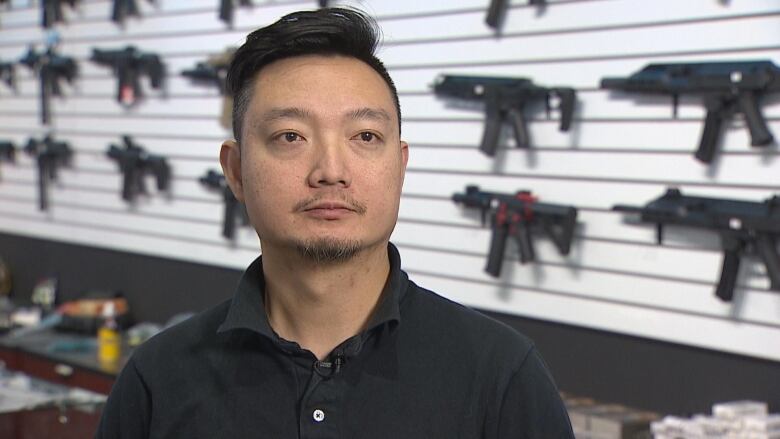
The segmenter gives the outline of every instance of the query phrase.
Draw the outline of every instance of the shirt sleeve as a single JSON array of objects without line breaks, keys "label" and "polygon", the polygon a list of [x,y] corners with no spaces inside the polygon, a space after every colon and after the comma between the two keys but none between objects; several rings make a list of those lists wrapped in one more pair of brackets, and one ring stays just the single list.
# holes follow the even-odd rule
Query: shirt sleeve
[{"label": "shirt sleeve", "polygon": [[111,392],[105,405],[98,428],[95,434],[95,439],[137,439],[149,437],[149,422],[151,414],[150,394],[137,368],[133,358],[131,358],[123,369],[112,388]]},{"label": "shirt sleeve", "polygon": [[536,349],[532,348],[526,357],[521,367],[511,378],[506,389],[500,409],[498,421],[498,439],[575,439],[568,415],[555,384],[542,358]]}]

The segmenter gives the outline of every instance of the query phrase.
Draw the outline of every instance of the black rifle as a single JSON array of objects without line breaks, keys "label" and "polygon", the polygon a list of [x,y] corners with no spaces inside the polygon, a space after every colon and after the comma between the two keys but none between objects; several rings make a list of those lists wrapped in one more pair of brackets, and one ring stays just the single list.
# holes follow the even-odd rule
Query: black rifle
[{"label": "black rifle", "polygon": [[11,90],[15,90],[15,72],[13,63],[0,62],[0,81],[5,82]]},{"label": "black rifle", "polygon": [[133,142],[130,136],[123,136],[123,147],[110,145],[106,155],[110,158],[116,160],[120,171],[123,175],[122,199],[132,203],[138,194],[147,194],[144,178],[147,174],[155,175],[158,191],[167,191],[169,187],[171,170],[165,157],[149,154],[142,148]]},{"label": "black rifle", "polygon": [[[232,24],[233,20],[234,0],[221,0],[220,2],[219,19],[228,24]],[[239,0],[239,6],[251,6],[252,4],[251,0]]]},{"label": "black rifle", "polygon": [[49,182],[57,180],[58,169],[62,166],[69,166],[73,153],[68,143],[55,141],[50,134],[41,140],[29,139],[24,149],[27,154],[37,159],[38,171],[39,210],[48,210],[48,190]]},{"label": "black rifle", "polygon": [[202,184],[211,189],[221,191],[224,202],[224,211],[222,236],[228,239],[233,239],[235,234],[236,219],[240,220],[240,225],[244,226],[249,224],[249,220],[244,206],[236,199],[223,174],[213,170],[208,170],[207,174],[199,179]]},{"label": "black rifle", "polygon": [[742,253],[755,251],[763,261],[771,282],[770,290],[780,291],[780,258],[777,253],[776,239],[780,234],[780,197],[774,196],[761,203],[735,200],[686,196],[676,189],[669,189],[665,194],[642,207],[620,205],[614,206],[612,210],[639,214],[642,222],[657,223],[657,243],[662,245],[664,225],[674,225],[710,229],[720,234],[724,255],[720,280],[716,289],[716,296],[725,301],[730,301],[733,297]]},{"label": "black rifle", "polygon": [[68,4],[71,8],[75,8],[78,0],[40,0],[40,4],[42,9],[42,26],[45,28],[50,28],[54,23],[63,21],[64,19],[62,8],[63,3]]},{"label": "black rifle", "polygon": [[[494,29],[497,29],[503,21],[504,15],[509,3],[509,0],[491,0],[486,17],[485,21],[487,25]],[[542,5],[546,4],[546,0],[529,0],[529,4],[534,5]]]},{"label": "black rifle", "polygon": [[159,56],[152,53],[141,53],[133,46],[128,46],[124,49],[112,50],[93,49],[91,60],[99,64],[111,67],[118,79],[117,100],[121,105],[128,107],[134,105],[143,95],[139,80],[142,75],[149,76],[153,88],[160,89],[164,78],[165,70]]},{"label": "black rifle", "polygon": [[519,251],[521,264],[534,261],[535,255],[531,237],[532,229],[540,227],[550,237],[560,253],[566,256],[569,252],[576,224],[577,208],[570,206],[540,203],[527,191],[521,191],[515,194],[504,194],[481,191],[478,186],[466,186],[466,193],[457,193],[452,196],[454,202],[470,207],[480,208],[482,215],[482,223],[485,224],[486,214],[490,211],[492,234],[488,258],[485,271],[495,277],[499,277],[503,261],[506,241],[510,234],[515,238]]},{"label": "black rifle", "polygon": [[[139,8],[135,0],[113,0],[113,3],[111,20],[117,23],[123,23],[127,16],[140,16]],[[153,3],[153,0],[149,0],[149,3]]]},{"label": "black rifle", "polygon": [[759,107],[759,101],[763,94],[780,92],[780,69],[769,60],[754,61],[657,64],[651,64],[626,78],[604,78],[601,82],[601,88],[629,92],[671,95],[673,100],[673,114],[676,118],[679,95],[693,94],[702,96],[707,113],[701,138],[695,157],[706,164],[712,161],[720,135],[723,121],[731,117],[733,113],[740,112],[744,114],[751,137],[751,146],[764,146],[770,144],[773,138]]},{"label": "black rifle", "polygon": [[545,101],[548,117],[550,112],[550,97],[557,96],[560,100],[559,106],[561,113],[560,130],[565,132],[569,129],[573,115],[576,98],[575,89],[562,87],[548,88],[534,85],[530,79],[521,78],[482,77],[443,75],[438,77],[434,85],[434,91],[436,95],[460,100],[484,102],[486,115],[485,127],[480,147],[481,151],[490,156],[495,154],[498,144],[503,120],[510,118],[514,131],[514,135],[518,148],[529,148],[529,136],[525,120],[524,109],[529,102],[542,99]]},{"label": "black rifle", "polygon": [[77,65],[74,59],[70,57],[66,57],[55,54],[52,47],[47,48],[45,52],[38,53],[33,47],[30,47],[27,53],[20,61],[34,72],[38,73],[41,91],[40,96],[40,109],[41,123],[48,124],[50,120],[50,111],[49,104],[51,95],[61,96],[60,80],[64,79],[70,84],[77,73]]},{"label": "black rifle", "polygon": [[232,115],[233,97],[228,94],[226,88],[226,76],[228,68],[236,49],[230,48],[219,54],[210,57],[204,62],[198,62],[194,68],[182,71],[182,75],[189,78],[195,82],[210,86],[215,86],[223,97],[223,103],[222,114],[220,120],[222,126],[229,129],[232,125],[231,121]]}]

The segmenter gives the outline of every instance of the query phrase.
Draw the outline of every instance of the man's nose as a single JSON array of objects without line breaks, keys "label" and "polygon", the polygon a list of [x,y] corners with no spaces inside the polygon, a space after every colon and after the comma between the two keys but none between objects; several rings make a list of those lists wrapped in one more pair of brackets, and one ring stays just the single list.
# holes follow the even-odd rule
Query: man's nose
[{"label": "man's nose", "polygon": [[313,153],[312,162],[312,167],[308,177],[308,182],[311,187],[340,186],[345,187],[349,187],[351,183],[351,174],[348,162],[348,156],[347,145],[340,141],[335,138],[324,138],[316,143]]}]

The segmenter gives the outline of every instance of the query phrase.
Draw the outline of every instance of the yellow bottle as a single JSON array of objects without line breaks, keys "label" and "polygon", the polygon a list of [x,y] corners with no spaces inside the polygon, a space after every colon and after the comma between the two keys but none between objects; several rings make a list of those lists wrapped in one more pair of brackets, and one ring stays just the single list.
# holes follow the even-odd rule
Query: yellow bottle
[{"label": "yellow bottle", "polygon": [[115,307],[113,302],[108,302],[103,306],[102,315],[104,322],[98,331],[98,359],[101,364],[109,365],[118,363],[121,353],[121,338],[115,318]]}]

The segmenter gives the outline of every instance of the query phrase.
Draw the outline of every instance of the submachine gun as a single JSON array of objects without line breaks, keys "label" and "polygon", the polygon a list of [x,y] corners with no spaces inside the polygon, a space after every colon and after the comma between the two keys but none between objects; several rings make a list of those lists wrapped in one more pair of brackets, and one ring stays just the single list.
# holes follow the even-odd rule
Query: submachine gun
[{"label": "submachine gun", "polygon": [[38,167],[38,177],[39,209],[43,211],[49,210],[48,191],[49,183],[56,180],[59,168],[63,166],[69,166],[72,158],[73,152],[68,143],[55,141],[51,135],[47,135],[41,140],[29,139],[23,150],[32,157],[36,158]]},{"label": "submachine gun", "polygon": [[[509,4],[509,0],[491,0],[485,20],[486,24],[493,29],[498,29],[503,20],[505,12]],[[529,5],[546,5],[546,0],[529,0]]]},{"label": "submachine gun", "polygon": [[576,91],[572,88],[564,87],[548,88],[535,85],[531,80],[523,78],[483,77],[447,75],[440,75],[434,83],[434,92],[437,96],[469,101],[484,102],[486,115],[485,126],[480,150],[489,156],[495,155],[503,122],[507,119],[511,121],[517,146],[521,148],[529,148],[529,136],[524,113],[527,103],[538,100],[544,100],[549,118],[551,106],[549,101],[553,97],[558,97],[560,101],[559,106],[561,114],[560,131],[568,131],[572,120],[576,98]]},{"label": "submachine gun", "polygon": [[533,230],[541,228],[552,240],[561,255],[565,255],[569,253],[576,223],[577,209],[571,206],[541,203],[528,191],[521,191],[514,194],[505,194],[480,191],[479,186],[466,186],[466,193],[457,193],[453,195],[453,201],[468,207],[481,209],[483,226],[486,221],[486,216],[489,212],[492,232],[487,264],[484,271],[495,277],[500,277],[507,238],[511,235],[517,243],[521,264],[535,261],[535,253],[531,237]]},{"label": "submachine gun", "polygon": [[616,211],[638,214],[641,222],[656,223],[658,245],[663,243],[663,227],[667,225],[675,225],[713,230],[719,234],[724,254],[721,275],[715,294],[723,301],[731,301],[736,283],[741,257],[745,252],[755,251],[763,262],[771,282],[770,290],[780,291],[780,258],[777,252],[777,238],[780,234],[780,197],[774,196],[762,202],[753,202],[725,199],[685,196],[677,189],[668,189],[665,194],[642,207],[619,205],[612,207]]},{"label": "submachine gun", "polygon": [[232,120],[233,97],[227,93],[226,78],[228,68],[235,52],[235,48],[230,48],[219,54],[210,57],[204,62],[198,62],[194,68],[182,71],[182,75],[189,78],[194,82],[210,86],[215,86],[219,92],[223,97],[223,104],[220,122],[224,128],[230,129],[232,125]]},{"label": "submachine gun", "polygon": [[93,49],[91,60],[99,64],[111,67],[118,80],[117,102],[126,107],[134,105],[143,95],[139,79],[143,75],[149,76],[153,88],[160,89],[164,80],[165,70],[164,66],[157,54],[140,52],[133,46],[128,46],[123,49],[113,50],[107,50]]},{"label": "submachine gun", "polygon": [[760,109],[759,102],[763,94],[780,92],[780,69],[770,61],[766,60],[759,61],[650,64],[627,78],[604,78],[601,82],[601,88],[606,89],[649,94],[662,94],[671,95],[673,102],[673,114],[676,118],[679,96],[691,94],[702,96],[707,113],[699,146],[694,156],[703,163],[710,163],[713,159],[724,121],[729,118],[736,112],[741,112],[744,116],[750,133],[752,146],[767,146],[774,140]]},{"label": "submachine gun", "polygon": [[50,120],[50,99],[52,95],[57,96],[62,96],[60,81],[64,79],[71,84],[77,73],[77,65],[74,59],[70,57],[66,57],[56,54],[52,46],[49,46],[44,52],[38,52],[31,46],[24,57],[20,59],[20,63],[24,64],[39,76],[40,88],[40,116],[42,124],[48,124]]},{"label": "submachine gun", "polygon": [[249,221],[245,206],[236,199],[223,174],[213,170],[208,170],[205,176],[200,177],[199,181],[208,188],[215,190],[221,191],[224,202],[224,211],[222,236],[228,239],[233,239],[235,235],[236,221],[240,222],[239,226],[244,226],[249,225]]},{"label": "submachine gun", "polygon": [[106,155],[117,162],[119,169],[123,176],[122,199],[130,203],[134,202],[138,194],[148,194],[143,178],[147,175],[154,175],[158,191],[168,191],[170,183],[171,170],[165,157],[149,154],[132,140],[130,136],[122,136],[123,146],[121,147],[113,144],[109,146]]}]

